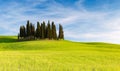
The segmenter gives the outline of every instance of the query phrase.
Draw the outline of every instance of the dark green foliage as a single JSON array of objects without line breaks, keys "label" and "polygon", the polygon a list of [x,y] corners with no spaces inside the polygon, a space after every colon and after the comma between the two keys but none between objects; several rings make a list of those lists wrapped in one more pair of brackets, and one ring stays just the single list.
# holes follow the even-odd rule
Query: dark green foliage
[{"label": "dark green foliage", "polygon": [[31,35],[34,36],[35,36],[35,28],[33,24],[31,26]]},{"label": "dark green foliage", "polygon": [[50,39],[51,39],[51,32],[50,21],[48,21],[47,28],[47,38]]},{"label": "dark green foliage", "polygon": [[46,30],[45,35],[46,33],[45,38],[48,38],[48,33],[47,35],[48,31],[48,25],[46,25],[46,28],[45,32]]},{"label": "dark green foliage", "polygon": [[44,39],[44,26],[42,22],[41,25],[41,39]]},{"label": "dark green foliage", "polygon": [[[26,26],[26,29],[25,26],[20,26],[20,33],[18,35],[18,39],[22,40],[20,39],[27,40],[32,40],[36,38],[37,39],[52,39],[57,40],[56,26],[55,25],[53,21],[51,25],[49,20],[47,26],[46,25],[46,24],[43,20],[43,23],[41,23],[41,26],[39,22],[37,22],[37,27],[35,31],[35,26],[31,23],[30,23],[28,19]],[[59,32],[58,39],[64,39],[64,34],[62,25],[59,25]]]},{"label": "dark green foliage", "polygon": [[25,38],[26,34],[25,27],[24,26],[20,26],[20,36],[21,38]]},{"label": "dark green foliage", "polygon": [[37,22],[36,34],[36,38],[39,38],[40,40],[41,36],[41,27],[39,22]]},{"label": "dark green foliage", "polygon": [[29,25],[29,34],[27,35],[27,39],[35,39],[35,28],[33,24],[31,22]]},{"label": "dark green foliage", "polygon": [[31,22],[29,27],[30,29],[30,35],[28,36],[32,36],[32,24]]},{"label": "dark green foliage", "polygon": [[18,34],[18,39],[20,39],[20,34]]},{"label": "dark green foliage", "polygon": [[44,38],[42,39],[46,38],[46,25],[44,21],[43,22],[43,31],[44,35],[43,33]]},{"label": "dark green foliage", "polygon": [[64,33],[63,28],[61,24],[59,24],[59,32],[58,39],[64,39]]},{"label": "dark green foliage", "polygon": [[52,23],[52,39],[57,39],[56,27],[53,21]]},{"label": "dark green foliage", "polygon": [[27,37],[30,36],[30,23],[28,19],[26,26],[26,35]]},{"label": "dark green foliage", "polygon": [[30,36],[35,36],[35,28],[33,24],[31,22],[30,27]]}]

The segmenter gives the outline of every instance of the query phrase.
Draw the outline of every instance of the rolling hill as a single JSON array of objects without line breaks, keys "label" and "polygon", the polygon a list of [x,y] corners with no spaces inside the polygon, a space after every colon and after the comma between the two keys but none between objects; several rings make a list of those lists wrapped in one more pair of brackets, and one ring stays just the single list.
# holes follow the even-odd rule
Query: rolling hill
[{"label": "rolling hill", "polygon": [[15,36],[0,36],[0,71],[120,71],[120,45],[115,44],[101,43],[96,42],[92,43],[88,42],[89,43],[77,42],[73,42],[65,40],[58,40],[60,41],[54,40],[43,40],[25,41],[21,42],[17,41],[17,37]]}]

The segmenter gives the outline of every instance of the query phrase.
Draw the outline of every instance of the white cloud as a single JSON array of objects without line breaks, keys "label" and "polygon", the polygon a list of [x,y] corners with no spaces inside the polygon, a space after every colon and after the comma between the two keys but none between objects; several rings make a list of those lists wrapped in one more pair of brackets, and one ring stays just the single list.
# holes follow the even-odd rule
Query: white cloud
[{"label": "white cloud", "polygon": [[[120,37],[120,32],[118,31],[111,32],[99,33],[100,32],[96,33],[82,33],[84,34],[79,33],[69,32],[71,31],[65,33],[67,38],[74,38],[73,41],[75,40],[76,41],[88,41],[86,42],[90,41],[94,41],[95,43],[95,41],[99,42],[103,42],[116,43],[120,43],[120,39],[119,35]],[[68,35],[67,36],[67,34],[68,34]],[[83,39],[85,40],[82,40]]]},{"label": "white cloud", "polygon": [[[99,41],[116,42],[120,42],[120,37],[119,39],[120,33],[119,34],[120,28],[120,21],[119,19],[120,15],[119,13],[120,11],[104,12],[96,11],[94,12],[86,10],[82,4],[84,1],[85,0],[80,0],[74,4],[76,5],[74,6],[78,7],[78,9],[74,9],[69,7],[66,7],[58,3],[53,0],[52,1],[52,3],[45,4],[45,8],[40,9],[35,7],[38,5],[41,5],[42,3],[46,1],[47,0],[38,0],[36,1],[32,1],[35,3],[31,3],[30,5],[18,3],[19,2],[11,2],[7,8],[6,5],[4,10],[0,11],[1,18],[2,17],[0,20],[1,23],[0,24],[1,25],[0,28],[2,28],[5,30],[9,30],[1,33],[4,34],[12,34],[16,35],[19,30],[19,26],[22,25],[24,25],[28,19],[34,23],[36,23],[36,21],[41,21],[46,20],[44,21],[50,20],[55,21],[56,25],[57,24],[61,23],[63,26],[65,30],[65,38],[73,40],[78,39],[79,39],[80,42],[82,38],[88,41],[95,40]],[[33,2],[31,1],[33,0],[26,0],[29,2]],[[33,12],[31,13],[29,15],[29,12]],[[0,9],[2,8],[1,6]]]}]

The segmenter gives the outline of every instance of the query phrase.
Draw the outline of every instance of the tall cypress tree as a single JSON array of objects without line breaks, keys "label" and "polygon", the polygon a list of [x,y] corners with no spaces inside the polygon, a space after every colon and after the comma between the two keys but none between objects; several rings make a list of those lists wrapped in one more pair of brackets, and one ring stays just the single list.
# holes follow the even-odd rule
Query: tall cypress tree
[{"label": "tall cypress tree", "polygon": [[37,22],[36,34],[36,37],[40,39],[41,37],[41,29],[40,24],[41,23]]},{"label": "tall cypress tree", "polygon": [[26,34],[28,38],[30,35],[30,23],[28,19],[26,26]]},{"label": "tall cypress tree", "polygon": [[51,39],[51,30],[50,21],[48,21],[47,28],[47,38],[50,39]]},{"label": "tall cypress tree", "polygon": [[56,27],[53,21],[52,23],[52,39],[57,39]]},{"label": "tall cypress tree", "polygon": [[58,39],[64,39],[64,33],[63,28],[61,24],[59,24],[59,34]]},{"label": "tall cypress tree", "polygon": [[30,31],[29,33],[31,34],[27,37],[29,37],[29,39],[35,39],[35,28],[33,24],[31,22],[29,27]]},{"label": "tall cypress tree", "polygon": [[44,32],[43,23],[41,23],[41,39],[44,39]]},{"label": "tall cypress tree", "polygon": [[18,41],[20,38],[20,34],[18,32]]},{"label": "tall cypress tree", "polygon": [[22,32],[22,26],[20,26],[20,37],[22,38],[23,37]]},{"label": "tall cypress tree", "polygon": [[33,37],[35,37],[35,28],[33,24],[32,25],[31,32]]},{"label": "tall cypress tree", "polygon": [[52,32],[51,30],[51,36],[53,40],[54,38],[54,22],[52,22],[51,28]]},{"label": "tall cypress tree", "polygon": [[46,34],[45,38],[48,38],[48,33],[47,35],[48,31],[48,25],[46,25]]},{"label": "tall cypress tree", "polygon": [[54,38],[56,41],[57,37],[56,26],[54,24]]},{"label": "tall cypress tree", "polygon": [[25,27],[24,26],[20,26],[20,36],[21,38],[25,38],[26,34]]},{"label": "tall cypress tree", "polygon": [[31,22],[29,27],[30,31],[30,35],[29,35],[31,38],[32,34],[32,24]]},{"label": "tall cypress tree", "polygon": [[52,25],[50,25],[50,39],[52,39]]},{"label": "tall cypress tree", "polygon": [[44,20],[43,23],[43,31],[44,35],[43,33],[45,39],[46,37],[46,25]]},{"label": "tall cypress tree", "polygon": [[23,36],[25,39],[26,35],[26,30],[24,25],[23,27]]}]

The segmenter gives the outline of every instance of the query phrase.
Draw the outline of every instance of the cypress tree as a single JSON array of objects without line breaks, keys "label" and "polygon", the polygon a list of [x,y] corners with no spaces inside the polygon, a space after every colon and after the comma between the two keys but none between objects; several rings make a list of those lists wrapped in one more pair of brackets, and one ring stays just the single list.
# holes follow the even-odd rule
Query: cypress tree
[{"label": "cypress tree", "polygon": [[57,39],[56,27],[53,21],[52,23],[52,39]]},{"label": "cypress tree", "polygon": [[33,24],[32,25],[31,32],[33,37],[35,37],[35,28]]},{"label": "cypress tree", "polygon": [[52,29],[51,34],[52,39],[54,39],[54,22],[52,22],[51,31]]},{"label": "cypress tree", "polygon": [[18,32],[18,41],[20,38],[20,34]]},{"label": "cypress tree", "polygon": [[44,20],[43,23],[43,34],[44,32],[43,36],[44,34],[44,40],[46,37],[46,25]]},{"label": "cypress tree", "polygon": [[31,38],[28,39],[35,39],[35,28],[33,24],[31,22],[29,28],[30,29],[30,33],[29,37]]},{"label": "cypress tree", "polygon": [[54,24],[54,38],[56,41],[57,37],[56,26]]},{"label": "cypress tree", "polygon": [[51,39],[51,30],[50,21],[48,21],[47,28],[47,38],[50,39]]},{"label": "cypress tree", "polygon": [[50,25],[50,39],[52,39],[52,25]]},{"label": "cypress tree", "polygon": [[29,35],[31,38],[32,34],[32,24],[31,22],[29,27],[30,31],[30,35]]},{"label": "cypress tree", "polygon": [[26,30],[24,25],[23,27],[23,36],[25,39],[26,35]]},{"label": "cypress tree", "polygon": [[22,34],[22,26],[20,26],[20,37],[22,38],[23,37]]},{"label": "cypress tree", "polygon": [[53,21],[52,23],[52,39],[57,39],[56,27]]},{"label": "cypress tree", "polygon": [[59,34],[58,39],[64,39],[64,33],[63,28],[61,24],[59,24]]},{"label": "cypress tree", "polygon": [[30,23],[28,19],[26,26],[26,34],[28,38],[30,35]]},{"label": "cypress tree", "polygon": [[41,29],[40,24],[41,23],[37,22],[36,34],[36,37],[40,39],[41,35]]},{"label": "cypress tree", "polygon": [[24,26],[20,26],[20,36],[21,38],[25,38],[26,35],[25,28]]},{"label": "cypress tree", "polygon": [[48,31],[48,25],[46,25],[46,33],[44,34],[46,34],[45,38],[48,38],[48,33],[47,35]]},{"label": "cypress tree", "polygon": [[43,23],[41,23],[41,39],[44,39],[44,32]]}]

